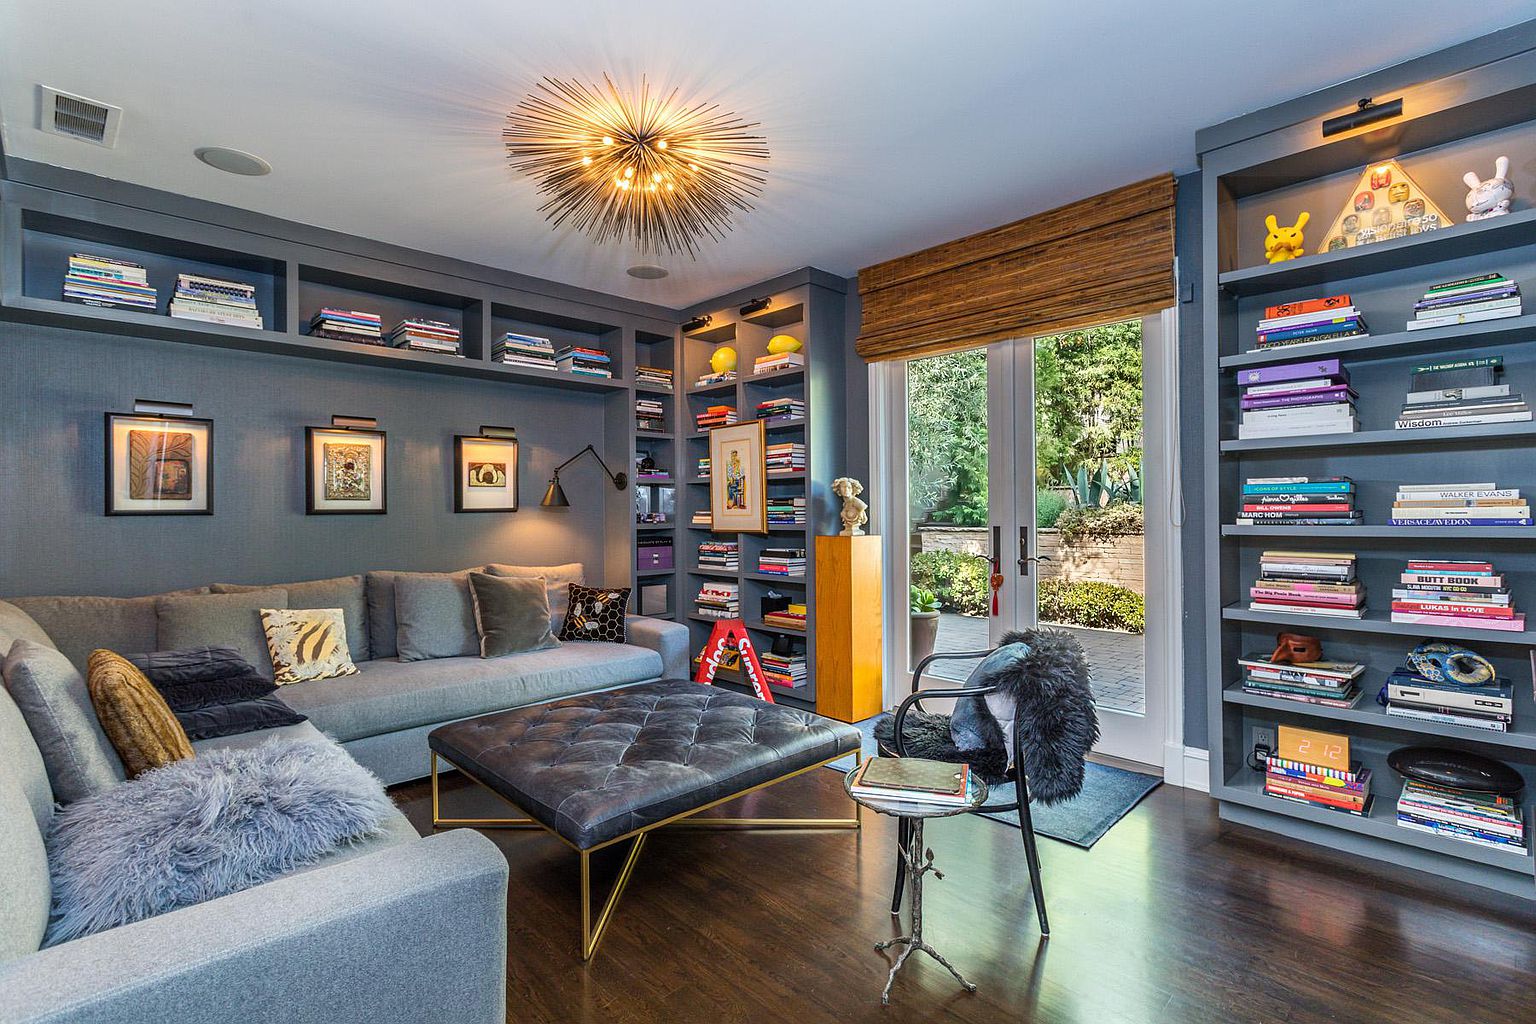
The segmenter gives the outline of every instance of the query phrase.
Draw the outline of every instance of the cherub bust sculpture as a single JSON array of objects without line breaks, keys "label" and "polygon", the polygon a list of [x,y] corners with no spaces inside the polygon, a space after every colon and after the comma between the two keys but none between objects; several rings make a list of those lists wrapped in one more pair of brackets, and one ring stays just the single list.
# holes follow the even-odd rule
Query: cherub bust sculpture
[{"label": "cherub bust sculpture", "polygon": [[866,532],[860,527],[868,522],[867,504],[857,497],[863,490],[862,484],[854,478],[844,477],[832,481],[832,492],[842,500],[841,521],[844,527],[840,532],[840,536],[861,536]]}]

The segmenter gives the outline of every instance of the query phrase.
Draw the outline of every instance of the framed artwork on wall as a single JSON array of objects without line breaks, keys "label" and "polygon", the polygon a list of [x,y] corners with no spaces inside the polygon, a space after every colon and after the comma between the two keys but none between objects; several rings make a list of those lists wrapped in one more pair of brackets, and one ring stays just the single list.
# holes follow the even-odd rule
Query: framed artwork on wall
[{"label": "framed artwork on wall", "polygon": [[767,533],[765,439],[764,424],[760,421],[713,428],[709,436],[711,466],[710,481],[712,529],[717,532]]},{"label": "framed artwork on wall", "polygon": [[311,515],[332,514],[384,514],[386,510],[387,484],[386,471],[386,433],[379,430],[348,427],[306,427],[306,513]]},{"label": "framed artwork on wall", "polygon": [[455,435],[455,469],[454,512],[514,512],[518,510],[518,443],[515,437]]},{"label": "framed artwork on wall", "polygon": [[214,421],[186,416],[110,412],[105,415],[105,515],[212,515],[213,509],[212,443]]}]

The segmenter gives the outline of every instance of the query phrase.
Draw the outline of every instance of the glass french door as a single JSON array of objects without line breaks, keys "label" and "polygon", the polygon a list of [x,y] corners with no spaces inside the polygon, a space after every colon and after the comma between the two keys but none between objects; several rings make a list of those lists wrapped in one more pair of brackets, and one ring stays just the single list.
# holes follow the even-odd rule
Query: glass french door
[{"label": "glass french door", "polygon": [[[1015,340],[899,364],[900,385],[885,428],[899,450],[889,452],[886,466],[900,481],[906,522],[888,533],[890,564],[905,568],[910,600],[905,657],[896,659],[905,680],[928,653],[977,651],[998,645],[1008,633],[1042,626],[1071,632],[1087,653],[1102,737],[1098,752],[1145,764],[1162,766],[1166,739],[1165,673],[1148,658],[1148,578],[1146,550],[1149,537],[1163,543],[1145,510],[1167,508],[1165,488],[1148,457],[1163,458],[1159,444],[1147,445],[1148,410],[1158,404],[1146,385],[1144,352],[1163,352],[1167,330],[1163,317],[1150,318],[1052,337]],[[975,659],[931,662],[922,686],[953,686],[975,667]]]}]

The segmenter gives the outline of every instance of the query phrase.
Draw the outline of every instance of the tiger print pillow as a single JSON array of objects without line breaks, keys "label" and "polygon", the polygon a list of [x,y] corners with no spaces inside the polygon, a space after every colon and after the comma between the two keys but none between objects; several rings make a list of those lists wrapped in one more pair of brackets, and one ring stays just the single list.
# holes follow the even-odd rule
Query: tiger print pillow
[{"label": "tiger print pillow", "polygon": [[261,609],[260,613],[268,649],[274,669],[274,681],[280,685],[360,674],[352,661],[348,649],[343,609]]}]

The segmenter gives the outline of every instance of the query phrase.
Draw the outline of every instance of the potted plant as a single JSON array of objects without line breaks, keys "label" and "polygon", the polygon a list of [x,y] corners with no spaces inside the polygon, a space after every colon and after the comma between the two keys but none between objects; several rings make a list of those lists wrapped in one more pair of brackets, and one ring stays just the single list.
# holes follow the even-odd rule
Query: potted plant
[{"label": "potted plant", "polygon": [[910,653],[914,666],[933,653],[938,630],[941,603],[933,592],[912,585],[910,589]]}]

